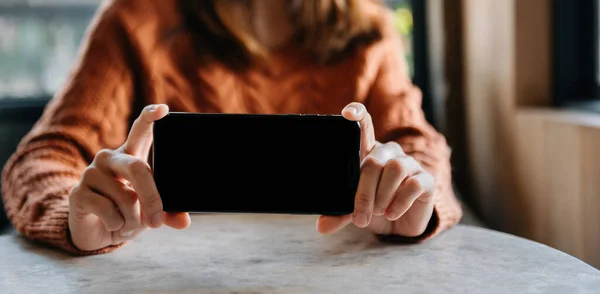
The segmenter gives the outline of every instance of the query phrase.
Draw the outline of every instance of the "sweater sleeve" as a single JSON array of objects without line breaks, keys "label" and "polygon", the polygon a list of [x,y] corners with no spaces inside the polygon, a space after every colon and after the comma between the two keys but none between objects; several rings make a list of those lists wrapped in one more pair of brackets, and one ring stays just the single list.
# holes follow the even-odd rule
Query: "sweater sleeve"
[{"label": "sweater sleeve", "polygon": [[450,159],[450,149],[443,135],[437,132],[427,121],[423,112],[421,91],[412,84],[399,33],[388,27],[376,55],[379,66],[377,74],[365,104],[372,116],[377,140],[381,142],[395,141],[399,143],[407,154],[413,157],[429,172],[434,176],[437,185],[434,197],[434,211],[428,227],[422,235],[417,237],[387,236],[379,236],[384,239],[405,242],[417,242],[425,240],[458,223],[462,215],[462,210],[453,192],[452,185]]},{"label": "sweater sleeve", "polygon": [[117,15],[119,11],[108,1],[98,11],[88,31],[79,53],[78,59],[62,91],[54,96],[47,105],[42,116],[27,135],[22,139],[15,152],[4,166],[2,173],[2,196],[8,217],[17,231],[31,240],[60,248],[68,252],[79,255],[96,254],[111,251],[118,245],[92,252],[79,251],[70,241],[68,226],[68,195],[72,187],[77,184],[81,172],[93,159],[95,154],[102,148],[113,148],[121,144],[126,138],[133,93],[131,66],[131,48],[129,34]]}]

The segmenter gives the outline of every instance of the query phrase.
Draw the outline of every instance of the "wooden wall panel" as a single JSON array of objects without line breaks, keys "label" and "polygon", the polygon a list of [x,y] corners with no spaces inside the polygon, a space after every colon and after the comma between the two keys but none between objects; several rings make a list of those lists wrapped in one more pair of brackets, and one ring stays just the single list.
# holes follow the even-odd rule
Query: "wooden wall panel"
[{"label": "wooden wall panel", "polygon": [[518,152],[519,167],[516,171],[522,199],[525,209],[513,212],[527,215],[527,221],[523,223],[524,228],[520,231],[520,235],[545,244],[572,255],[600,268],[600,194],[600,118],[573,112],[550,110],[532,110],[526,109],[518,111],[517,117],[518,125]]},{"label": "wooden wall panel", "polygon": [[532,145],[529,154],[539,152],[540,147],[544,149],[544,168],[546,175],[546,195],[541,195],[547,203],[548,213],[547,224],[545,224],[549,244],[563,251],[568,252],[573,255],[581,257],[583,253],[583,235],[582,202],[580,190],[581,169],[580,148],[580,135],[578,126],[547,120],[544,124],[544,140],[536,145]]},{"label": "wooden wall panel", "polygon": [[520,106],[546,106],[550,104],[551,90],[550,84],[552,75],[551,64],[551,50],[550,46],[551,42],[551,27],[549,26],[551,19],[551,0],[526,0],[526,1],[515,1],[515,20],[516,24],[515,37],[516,38],[515,49],[518,53],[515,57],[516,75],[515,79],[517,92],[516,97],[516,103]]},{"label": "wooden wall panel", "polygon": [[582,220],[584,229],[583,260],[587,261],[595,267],[600,268],[600,130],[595,127],[581,127],[580,133],[581,139],[580,157],[581,163],[581,186],[580,190],[581,194],[582,202],[581,201],[583,215]]},{"label": "wooden wall panel", "polygon": [[544,141],[544,125],[543,121],[535,117],[524,115],[517,116],[518,121],[517,144],[517,158],[518,166],[515,177],[518,186],[522,187],[522,195],[529,195],[529,197],[520,197],[526,208],[519,212],[523,214],[525,220],[522,224],[519,234],[543,242],[548,242],[547,234],[548,226],[549,201],[544,197],[547,195],[547,172],[545,166],[545,155],[543,149],[533,149],[532,146],[540,146],[540,143]]},{"label": "wooden wall panel", "polygon": [[600,115],[550,109],[551,58],[550,41],[550,0],[532,0],[524,1],[462,0],[463,39],[464,99],[468,160],[472,178],[474,196],[483,219],[493,228],[535,240],[568,253],[600,268]]},{"label": "wooden wall panel", "polygon": [[505,230],[508,219],[503,216],[508,203],[495,195],[511,195],[510,188],[503,182],[506,158],[511,156],[510,150],[513,146],[509,142],[512,138],[504,136],[506,129],[510,129],[510,125],[505,123],[510,114],[514,91],[512,74],[514,65],[512,61],[514,44],[509,36],[513,33],[513,1],[497,1],[463,0],[463,25],[465,93],[466,101],[466,131],[468,135],[468,144],[470,167],[474,176],[472,181],[474,194],[477,195],[481,213],[485,221],[493,227]]}]

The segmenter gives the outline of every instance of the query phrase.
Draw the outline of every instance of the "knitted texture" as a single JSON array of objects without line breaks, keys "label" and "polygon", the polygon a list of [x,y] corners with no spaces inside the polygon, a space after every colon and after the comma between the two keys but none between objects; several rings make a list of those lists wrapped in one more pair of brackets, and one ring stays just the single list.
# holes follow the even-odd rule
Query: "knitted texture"
[{"label": "knitted texture", "polygon": [[104,2],[89,30],[70,76],[62,91],[53,96],[41,118],[24,138],[5,166],[2,175],[2,195],[8,217],[17,230],[29,239],[54,246],[75,254],[97,254],[111,251],[120,246],[113,246],[92,252],[79,251],[70,241],[68,225],[68,193],[78,181],[81,172],[102,148],[117,148],[124,142],[132,122],[146,104],[167,103],[172,111],[191,112],[256,113],[324,113],[337,114],[350,102],[363,102],[372,116],[377,139],[383,142],[395,140],[427,170],[433,174],[437,183],[434,215],[426,233],[409,241],[421,241],[434,236],[458,222],[463,214],[451,187],[450,151],[443,136],[427,123],[421,108],[421,93],[411,82],[401,42],[387,11],[374,5],[369,7],[374,17],[381,23],[384,33],[382,39],[370,45],[362,47],[340,62],[326,66],[308,62],[298,50],[290,49],[275,53],[267,65],[251,68],[243,73],[234,72],[219,64],[202,64],[195,58],[190,36],[184,33],[165,38],[165,33],[182,22],[182,14],[172,0],[122,0]]}]

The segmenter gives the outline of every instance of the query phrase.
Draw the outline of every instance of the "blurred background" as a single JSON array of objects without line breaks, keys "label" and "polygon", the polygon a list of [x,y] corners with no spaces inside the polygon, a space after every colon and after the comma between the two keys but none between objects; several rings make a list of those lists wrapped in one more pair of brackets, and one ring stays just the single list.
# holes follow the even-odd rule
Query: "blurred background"
[{"label": "blurred background", "polygon": [[[600,268],[600,37],[599,0],[564,1],[560,0],[384,0],[394,12],[398,31],[403,37],[413,80],[424,91],[423,108],[429,121],[446,136],[453,150],[452,160],[456,190],[466,210],[465,223],[483,226],[517,235],[543,243],[572,255]],[[100,1],[96,0],[0,0],[0,163],[6,161],[22,137],[38,118],[47,102],[61,87],[68,75],[82,39]],[[6,216],[0,214],[0,227],[9,227]]]}]

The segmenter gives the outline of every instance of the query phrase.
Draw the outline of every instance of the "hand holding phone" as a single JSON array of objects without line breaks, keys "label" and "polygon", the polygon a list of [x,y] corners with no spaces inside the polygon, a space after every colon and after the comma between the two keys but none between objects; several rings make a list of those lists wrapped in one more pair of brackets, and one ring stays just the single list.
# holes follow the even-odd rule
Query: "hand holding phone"
[{"label": "hand holding phone", "polygon": [[391,235],[399,235],[405,237],[415,237],[424,233],[433,214],[435,183],[434,177],[421,166],[413,157],[406,154],[401,146],[395,142],[381,143],[376,140],[372,119],[365,106],[359,103],[350,103],[342,112],[344,117],[352,121],[358,121],[361,126],[361,166],[360,181],[356,193],[354,213],[341,216],[320,216],[316,227],[320,233],[333,233],[352,223],[361,228],[365,228],[376,234]]},{"label": "hand holding phone", "polygon": [[433,214],[434,178],[396,142],[382,144],[375,139],[373,122],[364,105],[352,102],[342,112],[343,116],[293,115],[286,116],[270,115],[178,114],[156,121],[154,131],[154,173],[165,211],[320,214],[316,229],[322,233],[332,233],[351,223],[379,234],[395,234],[407,237],[418,236],[425,231]]},{"label": "hand holding phone", "polygon": [[189,215],[185,213],[164,213],[162,204],[155,185],[149,165],[146,161],[152,141],[152,126],[155,120],[159,119],[168,113],[168,107],[164,105],[150,105],[144,109],[133,125],[126,141],[123,145],[114,150],[105,149],[97,153],[92,163],[84,169],[80,180],[70,192],[69,197],[69,231],[72,242],[80,250],[91,251],[122,243],[133,238],[149,228],[159,228],[163,223],[168,226],[179,229],[186,228],[190,223]]}]

